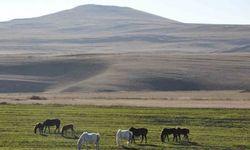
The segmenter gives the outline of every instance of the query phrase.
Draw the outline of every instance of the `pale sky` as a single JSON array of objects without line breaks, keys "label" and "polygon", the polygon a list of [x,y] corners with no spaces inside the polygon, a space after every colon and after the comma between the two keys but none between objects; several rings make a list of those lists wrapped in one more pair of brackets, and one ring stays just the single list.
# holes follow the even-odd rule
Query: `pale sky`
[{"label": "pale sky", "polygon": [[167,18],[187,23],[201,23],[224,24],[250,24],[250,0],[0,0],[0,21],[5,21],[18,18],[25,18],[41,16],[47,14],[53,13],[59,11],[72,8],[80,5],[89,4],[116,5],[114,6],[125,6],[144,11],[161,16]]}]

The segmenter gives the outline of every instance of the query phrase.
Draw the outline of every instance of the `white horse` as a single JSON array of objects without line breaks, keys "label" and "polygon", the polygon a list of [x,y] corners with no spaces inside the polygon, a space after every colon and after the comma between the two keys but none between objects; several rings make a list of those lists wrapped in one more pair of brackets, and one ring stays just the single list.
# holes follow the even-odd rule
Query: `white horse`
[{"label": "white horse", "polygon": [[86,146],[87,150],[88,150],[88,144],[95,144],[96,150],[99,150],[100,134],[98,133],[93,133],[83,132],[81,136],[79,138],[77,144],[77,150],[81,150],[82,145],[84,144]]},{"label": "white horse", "polygon": [[120,141],[123,139],[127,140],[127,144],[131,144],[132,143],[132,139],[133,133],[131,131],[127,130],[123,130],[119,129],[116,134],[116,143],[119,147],[120,144]]}]

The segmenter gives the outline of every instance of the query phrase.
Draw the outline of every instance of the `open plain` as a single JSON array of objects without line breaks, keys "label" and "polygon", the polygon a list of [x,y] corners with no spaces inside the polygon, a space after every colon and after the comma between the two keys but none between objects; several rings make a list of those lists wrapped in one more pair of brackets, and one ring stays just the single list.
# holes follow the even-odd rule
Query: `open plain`
[{"label": "open plain", "polygon": [[[13,20],[5,22],[0,22],[0,150],[7,150],[67,150],[75,149],[78,136],[84,131],[101,133],[101,149],[129,149],[133,150],[142,149],[204,149],[241,150],[250,149],[250,53],[250,38],[249,25],[220,25],[183,23],[126,7],[94,5],[85,5],[39,17]],[[63,124],[74,123],[76,130],[76,136],[63,137],[59,134],[47,133],[40,135],[34,133],[34,127],[36,123],[53,118],[59,118]],[[115,134],[118,129],[127,129],[132,126],[137,127],[144,127],[149,129],[149,141],[146,145],[137,143],[128,146],[124,143],[120,147],[115,144]],[[167,127],[181,127],[190,129],[190,141],[186,141],[162,143],[160,139],[160,132]]]}]

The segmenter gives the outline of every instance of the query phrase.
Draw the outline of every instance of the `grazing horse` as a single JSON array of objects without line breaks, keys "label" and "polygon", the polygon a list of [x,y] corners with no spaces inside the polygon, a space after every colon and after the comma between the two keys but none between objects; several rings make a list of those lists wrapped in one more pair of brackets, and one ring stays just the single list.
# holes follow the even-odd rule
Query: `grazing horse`
[{"label": "grazing horse", "polygon": [[177,133],[178,137],[179,137],[179,141],[181,141],[181,136],[182,134],[184,138],[189,141],[189,139],[188,135],[190,132],[190,130],[186,128],[178,128],[176,129]]},{"label": "grazing horse", "polygon": [[64,125],[62,129],[62,133],[61,131],[62,136],[64,136],[64,134],[67,130],[71,130],[73,136],[74,131],[75,133],[73,124],[67,124],[69,125]]},{"label": "grazing horse", "polygon": [[169,135],[173,134],[173,141],[177,141],[177,129],[173,128],[165,128],[162,130],[161,137],[161,141],[164,142],[165,142],[165,141],[166,136],[169,142]]},{"label": "grazing horse", "polygon": [[120,143],[120,141],[123,139],[127,140],[127,144],[133,143],[132,142],[133,133],[131,131],[127,130],[123,130],[119,129],[116,134],[116,143],[119,147]]},{"label": "grazing horse", "polygon": [[98,150],[99,149],[100,135],[99,133],[93,133],[83,132],[81,136],[79,138],[77,144],[77,150],[81,150],[82,145],[84,144],[88,150],[88,144],[95,144],[96,150]]},{"label": "grazing horse", "polygon": [[43,129],[44,129],[43,123],[37,123],[35,126],[34,131],[35,135],[37,133],[37,129],[39,129],[39,134],[42,134],[43,133]]},{"label": "grazing horse", "polygon": [[135,144],[135,137],[141,136],[142,140],[141,138],[141,144],[143,141],[145,137],[145,143],[147,143],[147,137],[148,129],[144,128],[136,128],[132,127],[128,130],[131,131],[133,134],[132,138]]},{"label": "grazing horse", "polygon": [[56,126],[56,128],[54,132],[56,132],[56,129],[59,133],[60,131],[59,127],[60,128],[61,121],[58,119],[48,119],[43,122],[44,128],[44,132],[45,134],[47,127],[49,130],[49,134],[50,132],[50,126]]}]

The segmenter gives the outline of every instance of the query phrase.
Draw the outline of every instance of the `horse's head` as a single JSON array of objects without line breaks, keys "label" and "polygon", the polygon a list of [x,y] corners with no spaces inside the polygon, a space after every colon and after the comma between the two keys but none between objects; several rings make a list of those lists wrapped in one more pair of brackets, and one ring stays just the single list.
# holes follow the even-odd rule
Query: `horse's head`
[{"label": "horse's head", "polygon": [[44,125],[45,124],[41,123],[39,129],[43,131],[44,127]]},{"label": "horse's head", "polygon": [[34,130],[35,135],[37,133],[37,129],[39,124],[36,124]]},{"label": "horse's head", "polygon": [[132,127],[128,130],[130,131],[134,131],[135,129],[136,128]]},{"label": "horse's head", "polygon": [[39,129],[39,133],[42,129],[43,131],[44,126],[43,123],[38,123],[35,125],[34,132],[35,133],[37,133],[37,129]]}]

